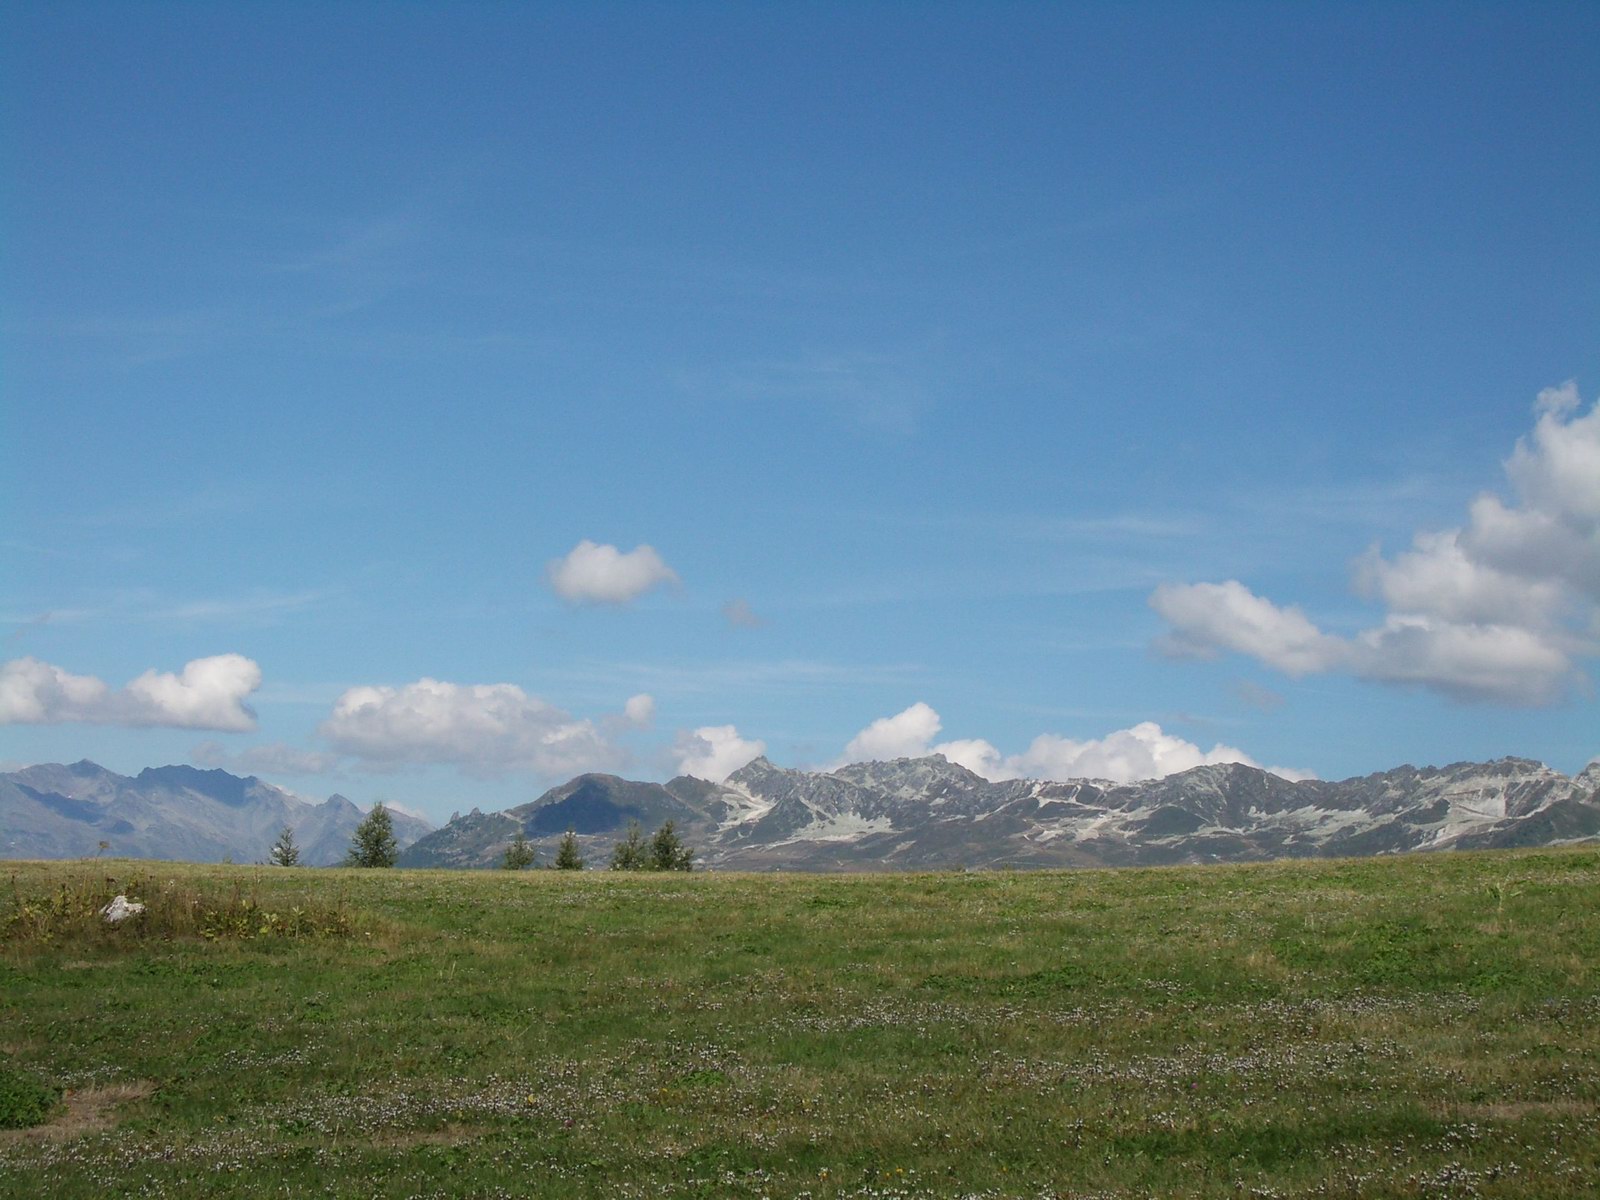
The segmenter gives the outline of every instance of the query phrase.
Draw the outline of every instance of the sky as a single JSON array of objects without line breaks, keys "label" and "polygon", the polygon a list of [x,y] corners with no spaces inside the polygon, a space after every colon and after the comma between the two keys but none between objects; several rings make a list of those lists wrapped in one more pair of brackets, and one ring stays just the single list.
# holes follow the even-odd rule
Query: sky
[{"label": "sky", "polygon": [[1143,779],[1218,760],[1325,778],[1518,754],[1574,774],[1600,751],[1600,104],[1600,7],[1575,4],[75,4],[11,5],[0,63],[0,764],[93,760],[122,773],[177,761],[259,776],[313,800],[334,792],[431,816],[521,804],[582,770],[720,778],[759,752],[791,768],[938,751],[991,777]]}]

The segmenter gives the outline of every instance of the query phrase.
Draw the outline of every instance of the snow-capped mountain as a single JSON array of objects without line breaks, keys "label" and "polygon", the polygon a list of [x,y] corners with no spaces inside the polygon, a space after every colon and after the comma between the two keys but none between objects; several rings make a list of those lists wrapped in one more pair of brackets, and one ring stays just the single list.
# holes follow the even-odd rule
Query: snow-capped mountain
[{"label": "snow-capped mountain", "polygon": [[[239,778],[224,771],[177,766],[144,769],[136,778],[119,775],[86,760],[71,765],[43,764],[0,776],[0,858],[71,858],[97,855],[103,841],[110,856],[168,860],[266,862],[271,846],[285,825],[293,830],[305,865],[325,865],[340,862],[364,813],[348,799],[337,794],[315,805],[254,777]],[[397,844],[404,848],[434,827],[424,820],[391,809]]]},{"label": "snow-capped mountain", "polygon": [[856,764],[830,772],[786,771],[759,757],[719,785],[684,776],[659,786],[602,775],[583,775],[526,805],[497,814],[471,813],[420,839],[402,855],[402,865],[492,866],[519,828],[539,846],[547,863],[562,832],[574,829],[592,865],[601,865],[630,820],[649,830],[669,818],[697,851],[699,864],[728,869],[850,870],[996,866],[1086,866],[1253,860],[1306,856],[1352,856],[1432,849],[1505,847],[1600,839],[1600,762],[1573,779],[1525,758],[1420,769],[1411,766],[1339,782],[1290,780],[1237,764],[1205,766],[1165,778],[1124,785],[1092,780],[1057,782],[1018,780],[995,783],[935,756]]}]

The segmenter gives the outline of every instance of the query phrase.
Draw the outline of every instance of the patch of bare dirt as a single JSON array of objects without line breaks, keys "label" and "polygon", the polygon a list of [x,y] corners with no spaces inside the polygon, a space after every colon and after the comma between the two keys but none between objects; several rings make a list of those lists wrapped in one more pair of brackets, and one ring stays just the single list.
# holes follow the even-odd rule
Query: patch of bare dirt
[{"label": "patch of bare dirt", "polygon": [[482,1134],[482,1128],[463,1124],[449,1123],[442,1127],[434,1130],[400,1130],[377,1133],[366,1139],[370,1144],[384,1148],[403,1149],[418,1146],[452,1146],[471,1141]]},{"label": "patch of bare dirt", "polygon": [[1585,1116],[1594,1114],[1597,1105],[1577,1100],[1559,1100],[1555,1101],[1514,1101],[1457,1106],[1453,1110],[1455,1115],[1475,1120],[1513,1121],[1528,1116]]},{"label": "patch of bare dirt", "polygon": [[156,1085],[148,1081],[134,1081],[67,1091],[54,1117],[44,1124],[23,1129],[0,1131],[0,1145],[20,1142],[65,1141],[113,1128],[117,1120],[116,1110],[121,1106],[148,1097],[156,1091]]}]

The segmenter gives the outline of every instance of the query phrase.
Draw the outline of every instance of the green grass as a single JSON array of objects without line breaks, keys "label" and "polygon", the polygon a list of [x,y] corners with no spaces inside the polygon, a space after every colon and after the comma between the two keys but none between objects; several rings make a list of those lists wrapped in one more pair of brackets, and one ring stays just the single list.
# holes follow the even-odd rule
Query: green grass
[{"label": "green grass", "polygon": [[[0,1195],[604,1196],[1593,1197],[1600,1183],[1600,852],[1588,849],[1188,869],[850,876],[649,875],[549,872],[318,871],[135,863],[13,864],[0,875],[0,1081],[33,1080],[36,1128],[0,1133]],[[108,930],[92,913],[119,890],[151,905],[145,916]]]}]

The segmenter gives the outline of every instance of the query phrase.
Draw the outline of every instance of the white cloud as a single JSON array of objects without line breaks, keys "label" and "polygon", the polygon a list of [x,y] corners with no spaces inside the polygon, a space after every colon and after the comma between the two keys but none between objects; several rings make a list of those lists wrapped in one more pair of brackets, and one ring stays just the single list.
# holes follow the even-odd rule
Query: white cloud
[{"label": "white cloud", "polygon": [[733,725],[700,727],[692,731],[679,732],[673,750],[678,756],[677,773],[720,783],[734,772],[766,752],[764,741],[743,739]]},{"label": "white cloud", "polygon": [[1463,545],[1459,530],[1439,533],[1421,532],[1414,537],[1413,548],[1388,561],[1374,547],[1356,563],[1356,587],[1364,595],[1380,597],[1390,610],[1405,613],[1425,613],[1447,621],[1470,623],[1548,623],[1557,617],[1564,602],[1564,589],[1556,580],[1531,578],[1503,571],[1471,556]]},{"label": "white cloud", "polygon": [[1255,595],[1237,581],[1230,580],[1220,584],[1162,584],[1153,594],[1149,602],[1173,627],[1165,648],[1180,655],[1213,656],[1221,649],[1245,653],[1294,676],[1327,669],[1342,653],[1337,639],[1324,635],[1298,608],[1282,608]]},{"label": "white cloud", "polygon": [[1428,687],[1459,699],[1537,706],[1559,701],[1575,669],[1566,653],[1539,632],[1510,625],[1460,624],[1419,615],[1391,614],[1383,626],[1360,633],[1354,641],[1350,664],[1357,675],[1370,680]]},{"label": "white cloud", "polygon": [[1557,703],[1582,676],[1575,661],[1600,651],[1600,403],[1583,415],[1575,383],[1541,391],[1533,434],[1519,440],[1504,468],[1517,497],[1513,503],[1487,492],[1472,502],[1464,528],[1416,533],[1410,549],[1388,559],[1375,547],[1355,562],[1356,590],[1385,604],[1384,622],[1346,639],[1324,633],[1298,609],[1278,606],[1238,583],[1161,585],[1149,601],[1171,626],[1162,648],[1181,654],[1244,653],[1291,675],[1339,669],[1372,681],[1429,688],[1455,698],[1531,706]]},{"label": "white cloud", "polygon": [[599,544],[585,539],[565,556],[548,564],[548,579],[554,591],[565,600],[577,604],[626,604],[658,586],[679,581],[677,575],[650,545],[641,545],[626,553],[609,544]]},{"label": "white cloud", "polygon": [[847,745],[840,764],[867,761],[880,761],[903,757],[919,757],[929,753],[932,740],[942,727],[939,715],[927,704],[919,701],[894,716],[878,718],[854,736]]},{"label": "white cloud", "polygon": [[239,732],[255,729],[257,717],[244,701],[261,685],[261,670],[255,662],[236,653],[191,660],[178,674],[148,670],[123,688],[115,690],[97,677],[73,675],[58,667],[27,656],[0,666],[0,724],[38,724],[79,723],[144,727],[165,727]]},{"label": "white cloud", "polygon": [[[1235,747],[1218,744],[1208,751],[1164,731],[1155,722],[1144,722],[1098,739],[1075,740],[1048,733],[1037,736],[1023,754],[1006,756],[985,739],[956,739],[934,744],[933,739],[942,727],[938,712],[920,701],[898,714],[874,721],[851,740],[839,764],[938,754],[992,781],[1025,778],[1055,780],[1094,778],[1122,782],[1161,777],[1208,764],[1238,763],[1259,768],[1259,762]],[[1289,779],[1315,778],[1312,772],[1287,768],[1261,768]]]},{"label": "white cloud", "polygon": [[641,693],[628,698],[624,706],[624,717],[627,723],[637,728],[647,728],[653,723],[656,707],[654,698],[648,694]]},{"label": "white cloud", "polygon": [[462,685],[425,678],[401,687],[365,686],[346,689],[320,730],[336,750],[378,765],[441,763],[456,765],[472,773],[492,773],[508,769],[529,770],[542,775],[565,775],[619,768],[626,758],[594,722],[573,716],[511,684]]},{"label": "white cloud", "polygon": [[219,742],[213,740],[200,743],[191,750],[190,758],[196,765],[250,774],[275,776],[320,775],[334,772],[341,758],[335,754],[298,748],[282,743],[266,743],[248,747],[235,753],[228,750]]},{"label": "white cloud", "polygon": [[1015,777],[1005,766],[1000,751],[985,739],[958,739],[938,744],[930,752],[942,755],[948,760],[992,781]]},{"label": "white cloud", "polygon": [[[1163,731],[1156,722],[1143,722],[1126,729],[1115,731],[1100,739],[1076,740],[1045,733],[1036,738],[1024,753],[1007,759],[1004,767],[1016,776],[1054,780],[1094,778],[1124,783],[1167,776],[1204,765],[1236,763],[1259,768],[1260,764],[1241,750],[1219,743],[1207,752],[1195,744]],[[1289,779],[1313,778],[1312,773],[1285,768],[1262,768]]]}]

